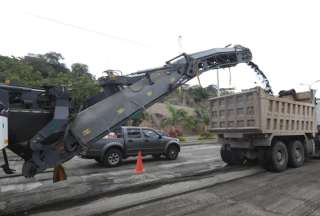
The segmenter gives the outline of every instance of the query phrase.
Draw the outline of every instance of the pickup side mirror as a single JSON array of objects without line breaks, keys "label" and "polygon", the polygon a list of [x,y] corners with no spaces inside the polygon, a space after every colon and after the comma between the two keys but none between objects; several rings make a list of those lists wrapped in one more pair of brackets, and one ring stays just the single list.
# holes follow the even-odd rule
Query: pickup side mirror
[{"label": "pickup side mirror", "polygon": [[162,137],[163,136],[159,134],[158,139],[161,139]]}]

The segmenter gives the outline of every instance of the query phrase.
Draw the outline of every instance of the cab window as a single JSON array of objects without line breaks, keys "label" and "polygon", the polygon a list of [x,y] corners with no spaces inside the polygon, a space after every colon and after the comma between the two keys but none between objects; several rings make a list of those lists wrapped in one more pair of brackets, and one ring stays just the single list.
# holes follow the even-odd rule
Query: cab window
[{"label": "cab window", "polygon": [[127,130],[128,138],[141,138],[141,136],[140,129],[132,128],[128,129]]},{"label": "cab window", "polygon": [[141,130],[143,131],[143,133],[144,137],[149,138],[155,139],[159,138],[159,134],[152,130],[146,129]]}]

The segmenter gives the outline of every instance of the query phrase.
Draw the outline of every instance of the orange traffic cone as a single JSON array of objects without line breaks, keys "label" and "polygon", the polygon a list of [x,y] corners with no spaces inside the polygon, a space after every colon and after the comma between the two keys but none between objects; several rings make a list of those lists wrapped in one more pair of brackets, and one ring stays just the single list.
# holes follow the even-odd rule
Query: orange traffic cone
[{"label": "orange traffic cone", "polygon": [[136,162],[135,173],[139,174],[144,172],[144,169],[142,159],[142,154],[140,150],[138,153],[137,161]]},{"label": "orange traffic cone", "polygon": [[54,183],[65,180],[67,179],[67,175],[66,174],[63,166],[59,164],[60,165],[57,165],[54,169],[53,177],[53,181]]}]

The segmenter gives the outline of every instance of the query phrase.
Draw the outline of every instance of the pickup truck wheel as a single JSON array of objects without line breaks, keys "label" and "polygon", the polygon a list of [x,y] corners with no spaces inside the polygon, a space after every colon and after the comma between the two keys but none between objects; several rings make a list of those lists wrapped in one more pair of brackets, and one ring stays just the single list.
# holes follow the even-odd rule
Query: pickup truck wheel
[{"label": "pickup truck wheel", "polygon": [[116,149],[112,149],[108,150],[104,157],[103,162],[103,164],[107,167],[115,167],[121,165],[122,161],[122,152],[120,150]]},{"label": "pickup truck wheel", "polygon": [[176,160],[178,156],[179,152],[178,147],[174,145],[170,145],[167,150],[166,157],[168,160]]},{"label": "pickup truck wheel", "polygon": [[288,145],[288,164],[289,166],[294,168],[301,167],[304,163],[305,156],[304,153],[304,147],[301,141],[297,140],[294,141]]},{"label": "pickup truck wheel", "polygon": [[288,161],[288,153],[286,145],[281,141],[278,141],[274,143],[274,144],[271,148],[264,150],[266,151],[265,158],[266,161],[265,162],[266,167],[265,168],[270,171],[276,172],[280,172],[284,171],[287,167]]},{"label": "pickup truck wheel", "polygon": [[243,155],[240,150],[236,149],[227,148],[224,144],[222,147],[221,145],[220,153],[222,160],[229,165],[242,165],[245,159]]}]

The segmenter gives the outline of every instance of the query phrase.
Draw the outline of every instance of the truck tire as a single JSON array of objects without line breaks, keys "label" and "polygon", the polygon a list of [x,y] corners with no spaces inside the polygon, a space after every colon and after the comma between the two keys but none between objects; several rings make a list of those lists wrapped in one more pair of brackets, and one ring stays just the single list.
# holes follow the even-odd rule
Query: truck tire
[{"label": "truck tire", "polygon": [[270,171],[275,172],[280,172],[284,171],[287,167],[288,161],[288,151],[286,145],[281,141],[277,141],[269,148],[264,150],[264,155],[263,160],[265,161],[262,161],[264,168],[265,168]]},{"label": "truck tire", "polygon": [[178,156],[179,152],[179,150],[177,146],[173,144],[171,144],[168,148],[166,154],[166,158],[169,160],[176,160]]},{"label": "truck tire", "polygon": [[301,141],[297,140],[294,141],[288,145],[288,165],[291,167],[295,168],[300,167],[304,164],[305,156],[304,150],[304,146]]},{"label": "truck tire", "polygon": [[242,165],[245,159],[243,155],[240,150],[236,149],[227,148],[224,144],[220,149],[220,154],[223,161],[229,165]]},{"label": "truck tire", "polygon": [[115,148],[112,148],[108,150],[104,156],[103,161],[104,166],[107,167],[114,167],[119,166],[121,165],[123,156],[121,151]]}]

